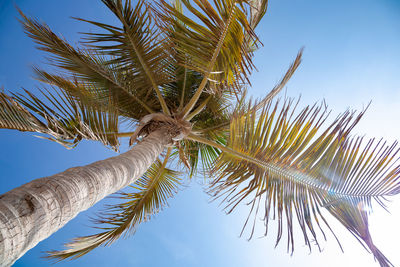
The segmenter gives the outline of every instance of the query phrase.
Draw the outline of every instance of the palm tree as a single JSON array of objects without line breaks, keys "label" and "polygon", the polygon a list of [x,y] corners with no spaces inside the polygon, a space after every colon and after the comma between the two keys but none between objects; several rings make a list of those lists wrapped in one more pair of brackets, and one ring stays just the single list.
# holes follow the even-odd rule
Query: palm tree
[{"label": "palm tree", "polygon": [[229,212],[242,202],[249,202],[251,207],[247,221],[251,238],[255,224],[251,223],[262,210],[267,230],[269,220],[276,217],[278,224],[277,244],[285,227],[288,233],[288,249],[294,250],[293,222],[297,219],[307,245],[325,236],[324,229],[332,230],[324,216],[325,210],[344,225],[383,266],[390,266],[390,262],[373,244],[368,228],[368,210],[373,200],[384,206],[385,197],[400,193],[399,177],[400,167],[396,165],[397,143],[390,145],[349,135],[364,113],[346,111],[330,123],[326,123],[329,113],[324,103],[297,109],[297,102],[291,99],[273,100],[301,63],[301,50],[278,85],[263,98],[255,101],[246,98],[249,76],[254,67],[252,61],[253,53],[260,44],[254,31],[267,9],[267,0],[215,0],[211,3],[204,0],[178,0],[170,4],[163,0],[157,1],[101,0],[121,23],[117,26],[80,19],[99,28],[99,32],[85,34],[84,44],[78,48],[69,44],[46,25],[21,13],[21,20],[26,32],[38,45],[40,49],[49,53],[51,64],[58,69],[52,73],[38,68],[34,69],[36,78],[47,85],[39,97],[26,90],[24,94],[0,93],[0,128],[40,133],[42,137],[59,143],[68,148],[74,148],[82,139],[98,141],[118,152],[119,138],[130,138],[131,149],[123,154],[82,167],[72,168],[55,175],[35,180],[0,196],[0,261],[3,266],[11,265],[28,250],[60,228],[82,211],[87,209],[106,196],[128,186],[134,191],[119,194],[122,203],[110,207],[97,218],[101,231],[97,234],[74,239],[64,251],[50,251],[47,257],[57,260],[80,257],[99,246],[108,245],[125,234],[134,232],[139,224],[158,212],[175,193],[181,182],[178,170],[171,167],[177,160],[191,177],[201,173],[213,177],[208,191],[211,195],[224,201]]}]

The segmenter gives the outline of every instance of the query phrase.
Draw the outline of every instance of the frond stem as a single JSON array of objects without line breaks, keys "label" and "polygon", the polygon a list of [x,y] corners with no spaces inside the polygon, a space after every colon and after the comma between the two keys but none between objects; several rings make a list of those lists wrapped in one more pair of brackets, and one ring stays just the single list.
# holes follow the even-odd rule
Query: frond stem
[{"label": "frond stem", "polygon": [[205,138],[191,133],[187,137],[187,139],[205,144],[211,146],[220,150],[225,153],[230,154],[236,156],[241,159],[244,160],[251,162],[263,168],[265,163],[257,159],[255,159],[239,152],[231,149],[231,148],[225,146],[208,139]]},{"label": "frond stem", "polygon": [[127,132],[123,133],[116,133],[116,135],[118,138],[121,137],[130,137],[135,133],[133,132]]},{"label": "frond stem", "polygon": [[178,109],[179,113],[182,109],[184,104],[185,91],[186,87],[187,75],[187,69],[185,66],[184,73],[184,79],[182,88],[182,92],[180,102],[180,104]]},{"label": "frond stem", "polygon": [[228,20],[226,21],[224,29],[221,35],[211,59],[206,72],[198,88],[193,96],[185,107],[181,114],[183,119],[186,119],[187,116],[192,109],[193,109],[201,95],[208,81],[210,74],[212,71],[224,42],[228,30],[233,18],[235,8],[235,4],[233,4],[230,13]]},{"label": "frond stem", "polygon": [[199,133],[204,133],[209,131],[219,129],[230,125],[230,122],[229,121],[227,122],[214,126],[199,130],[200,131],[195,131]]},{"label": "frond stem", "polygon": [[302,184],[307,187],[314,189],[316,191],[320,192],[322,196],[333,195],[331,196],[338,199],[328,202],[323,206],[331,205],[340,199],[352,198],[373,197],[382,197],[385,195],[379,194],[354,194],[343,192],[339,192],[335,191],[328,187],[323,183],[308,175],[300,171],[293,170],[289,170],[278,165],[268,162],[264,162],[255,158],[234,150],[230,148],[212,141],[205,138],[191,133],[187,137],[187,139],[205,144],[211,146],[220,150],[224,153],[232,155],[238,158],[255,164],[260,167],[269,171],[270,173],[285,177],[289,180]]},{"label": "frond stem", "polygon": [[[171,114],[163,97],[155,81],[153,76],[143,58],[141,55],[139,50],[136,44],[129,33],[127,36],[129,40],[142,67],[149,79],[156,93],[161,105],[164,114],[168,115],[172,115]],[[126,29],[130,29],[130,27],[121,13],[119,9],[117,9],[118,13],[119,13],[118,16],[120,20],[123,24]]]},{"label": "frond stem", "polygon": [[202,111],[210,100],[211,100],[212,96],[213,95],[209,95],[199,106],[197,109],[196,109],[186,117],[186,120],[190,121],[190,120]]}]

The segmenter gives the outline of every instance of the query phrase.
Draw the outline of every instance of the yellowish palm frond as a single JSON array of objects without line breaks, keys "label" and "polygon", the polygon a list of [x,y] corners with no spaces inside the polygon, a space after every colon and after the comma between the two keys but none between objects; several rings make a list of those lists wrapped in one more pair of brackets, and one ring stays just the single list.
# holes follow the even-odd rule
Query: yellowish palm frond
[{"label": "yellowish palm frond", "polygon": [[253,29],[256,28],[259,23],[265,14],[266,14],[268,6],[268,0],[249,0],[250,10],[250,20],[249,18],[250,24]]},{"label": "yellowish palm frond", "polygon": [[[230,212],[240,203],[246,201],[251,207],[249,216],[244,226],[248,225],[251,217],[256,218],[258,212],[263,212],[267,233],[270,219],[277,219],[278,224],[277,245],[280,240],[286,224],[288,236],[288,249],[293,252],[294,246],[293,224],[296,217],[304,236],[304,243],[310,247],[313,240],[319,247],[317,229],[321,230],[324,237],[322,221],[330,228],[329,224],[322,214],[320,209],[325,209],[343,224],[360,242],[365,244],[383,266],[389,266],[389,262],[373,243],[368,228],[368,211],[371,207],[371,201],[375,200],[382,205],[385,198],[400,192],[400,167],[397,162],[397,142],[390,146],[383,142],[371,140],[364,144],[363,138],[349,136],[350,132],[364,113],[356,114],[348,111],[339,116],[320,134],[321,128],[327,118],[328,113],[323,105],[307,107],[296,114],[295,108],[297,104],[292,100],[286,100],[283,104],[267,102],[259,112],[256,108],[257,104],[242,105],[233,116],[226,148],[220,156],[214,168],[216,179],[213,183],[210,192],[216,197],[222,197],[227,203],[226,207]],[[250,232],[250,237],[254,234],[254,222]]]},{"label": "yellowish palm frond", "polygon": [[252,59],[252,49],[250,49],[248,38],[254,43],[257,43],[257,38],[249,22],[248,13],[249,4],[245,1],[240,1],[228,0],[224,1],[218,0],[213,1],[212,4],[207,1],[194,1],[195,5],[191,1],[183,0],[181,2],[185,8],[196,20],[182,13],[182,9],[176,5],[171,5],[164,1],[155,7],[155,13],[158,15],[160,23],[165,31],[171,31],[170,37],[174,47],[178,52],[180,64],[192,70],[195,70],[203,74],[203,79],[196,93],[185,107],[182,115],[186,116],[196,103],[207,84],[210,83],[209,88],[214,92],[220,92],[224,90],[237,91],[240,87],[240,83],[247,82],[248,76],[253,68]]}]

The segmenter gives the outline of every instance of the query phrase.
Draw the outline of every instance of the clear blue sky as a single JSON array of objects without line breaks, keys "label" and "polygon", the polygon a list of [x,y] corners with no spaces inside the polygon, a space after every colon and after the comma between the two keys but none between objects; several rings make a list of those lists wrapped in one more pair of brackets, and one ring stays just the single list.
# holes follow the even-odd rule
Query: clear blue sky
[{"label": "clear blue sky", "polygon": [[[301,104],[306,105],[324,98],[336,114],[349,107],[360,109],[373,99],[372,106],[356,130],[360,134],[385,138],[392,141],[400,138],[399,116],[400,96],[400,0],[343,0],[331,1],[309,0],[271,0],[269,11],[257,31],[265,46],[257,52],[255,63],[259,71],[252,76],[253,86],[249,94],[260,96],[268,92],[279,79],[295,56],[300,47],[305,46],[304,61],[288,85],[287,95],[296,97],[302,93]],[[339,228],[339,233],[342,238],[345,254],[341,253],[332,236],[328,236],[328,243],[323,244],[324,252],[309,254],[299,237],[294,256],[290,257],[285,251],[285,241],[274,250],[275,236],[248,241],[238,237],[247,209],[241,208],[232,215],[226,216],[216,203],[208,203],[209,199],[202,191],[201,185],[194,181],[171,200],[169,206],[153,220],[142,225],[136,234],[128,239],[118,241],[109,248],[100,248],[77,261],[62,263],[58,266],[228,266],[236,267],[281,266],[377,266],[373,259],[352,236]],[[33,137],[32,134],[0,129],[0,168],[1,172],[0,194],[33,179],[50,175],[74,166],[83,165],[111,156],[115,154],[96,143],[83,142],[74,150],[66,150],[60,145]],[[43,54],[34,49],[34,43],[26,37],[17,21],[18,16],[11,0],[0,0],[0,85],[7,90],[17,92],[23,87],[33,89],[39,84],[31,79],[31,65],[44,63]],[[87,25],[68,18],[72,16],[105,21],[113,21],[111,14],[96,0],[15,0],[16,4],[29,15],[37,17],[46,22],[57,32],[61,33],[73,43],[79,41],[77,32],[90,30]],[[46,266],[51,265],[40,258],[43,251],[61,248],[62,243],[76,236],[90,233],[88,217],[107,201],[103,201],[90,210],[81,214],[55,234],[35,247],[17,262],[14,266]],[[396,224],[400,219],[400,197],[389,206],[392,214],[376,210],[371,220],[372,234],[377,244],[395,265],[400,266],[398,247],[400,231]]]}]

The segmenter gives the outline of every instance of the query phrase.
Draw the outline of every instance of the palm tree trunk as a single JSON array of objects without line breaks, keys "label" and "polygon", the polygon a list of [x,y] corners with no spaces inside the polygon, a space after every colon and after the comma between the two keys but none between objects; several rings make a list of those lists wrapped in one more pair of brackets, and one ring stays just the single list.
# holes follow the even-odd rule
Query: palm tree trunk
[{"label": "palm tree trunk", "polygon": [[79,213],[87,209],[106,196],[119,190],[136,181],[150,166],[160,154],[171,140],[171,136],[164,130],[160,129],[152,133],[129,151],[118,156],[96,162],[86,166],[72,168],[55,175],[35,180],[10,191],[0,196],[0,266],[10,266],[27,251],[62,227]]}]

